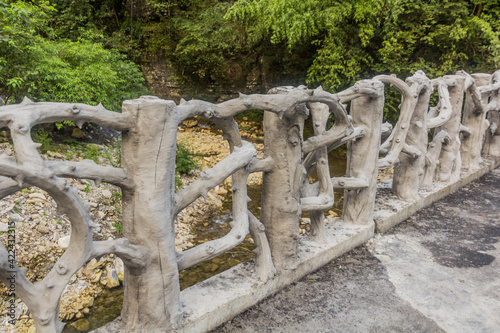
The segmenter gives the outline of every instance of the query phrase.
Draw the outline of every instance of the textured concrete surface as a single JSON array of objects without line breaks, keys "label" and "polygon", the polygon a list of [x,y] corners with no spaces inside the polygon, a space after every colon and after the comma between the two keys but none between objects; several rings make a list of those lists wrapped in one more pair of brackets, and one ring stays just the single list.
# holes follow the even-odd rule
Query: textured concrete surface
[{"label": "textured concrete surface", "polygon": [[235,332],[500,332],[500,167],[445,198],[422,210],[386,234],[377,236],[364,245],[336,259],[320,269],[246,311],[213,331],[218,333]]},{"label": "textured concrete surface", "polygon": [[252,278],[253,263],[245,262],[198,284],[182,291],[181,298],[186,316],[186,324],[176,332],[206,332],[232,318],[237,314],[287,286],[328,263],[330,261],[366,242],[374,235],[374,224],[366,225],[356,225],[337,222],[326,225],[325,228],[328,244],[320,245],[305,238],[299,240],[297,267],[292,270],[275,276],[264,283]]}]

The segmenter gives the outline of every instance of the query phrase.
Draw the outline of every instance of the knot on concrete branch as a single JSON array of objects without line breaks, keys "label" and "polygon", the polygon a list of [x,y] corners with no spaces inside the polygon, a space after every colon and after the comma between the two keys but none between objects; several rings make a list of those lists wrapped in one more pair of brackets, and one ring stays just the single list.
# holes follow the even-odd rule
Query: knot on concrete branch
[{"label": "knot on concrete branch", "polygon": [[63,192],[67,192],[69,190],[69,186],[68,182],[64,179],[61,179],[57,186],[58,186],[58,189]]},{"label": "knot on concrete branch", "polygon": [[204,110],[206,111],[202,112],[202,116],[208,119],[212,118],[214,115],[214,111],[212,110]]},{"label": "knot on concrete branch", "polygon": [[39,321],[42,326],[46,326],[49,325],[51,318],[52,317],[46,316],[42,316],[44,317],[39,317],[38,319]]},{"label": "knot on concrete branch", "polygon": [[75,115],[79,114],[81,112],[81,108],[76,105],[73,105],[71,109],[67,110],[71,113]]},{"label": "knot on concrete branch", "polygon": [[68,270],[66,266],[64,264],[60,263],[59,262],[56,266],[56,271],[59,275],[63,275],[67,274]]},{"label": "knot on concrete branch", "polygon": [[29,126],[28,126],[24,124],[20,124],[14,129],[20,134],[26,134],[28,132]]}]

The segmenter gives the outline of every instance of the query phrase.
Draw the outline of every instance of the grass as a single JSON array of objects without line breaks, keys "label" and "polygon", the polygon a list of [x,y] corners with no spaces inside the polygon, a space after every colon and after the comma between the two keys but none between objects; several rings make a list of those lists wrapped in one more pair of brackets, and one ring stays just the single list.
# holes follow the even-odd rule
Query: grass
[{"label": "grass", "polygon": [[180,174],[187,174],[191,171],[199,167],[199,164],[191,146],[185,142],[178,142],[177,146],[176,159],[176,171]]},{"label": "grass", "polygon": [[55,156],[63,156],[66,160],[70,160],[78,158],[91,160],[98,164],[110,165],[116,167],[120,167],[121,163],[121,142],[119,139],[113,146],[102,146],[79,141],[73,138],[64,139],[63,142],[58,143],[54,143],[49,134],[45,130],[41,129],[35,132],[34,132],[32,137],[35,142],[41,143],[40,152]]},{"label": "grass", "polygon": [[183,184],[182,179],[181,181],[180,175],[187,174],[191,171],[200,167],[197,157],[194,153],[192,147],[188,143],[184,142],[177,142],[176,160],[176,164],[175,183],[176,188],[180,188]]},{"label": "grass", "polygon": [[113,224],[113,226],[115,229],[117,233],[122,234],[123,232],[123,226],[121,222],[121,221],[116,220]]}]

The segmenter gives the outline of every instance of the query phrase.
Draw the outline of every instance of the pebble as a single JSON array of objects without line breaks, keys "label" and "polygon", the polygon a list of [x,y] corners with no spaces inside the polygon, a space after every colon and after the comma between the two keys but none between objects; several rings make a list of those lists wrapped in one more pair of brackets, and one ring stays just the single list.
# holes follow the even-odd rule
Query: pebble
[{"label": "pebble", "polygon": [[84,268],[90,271],[92,271],[99,266],[98,263],[98,261],[94,258],[90,260]]},{"label": "pebble", "polygon": [[335,212],[331,210],[329,210],[328,213],[328,215],[336,217],[338,216],[338,213]]},{"label": "pebble", "polygon": [[65,159],[66,156],[58,152],[47,151],[47,155],[54,157]]},{"label": "pebble", "polygon": [[106,267],[107,273],[107,278],[106,276],[107,281],[106,285],[108,288],[112,288],[116,287],[120,285],[120,282],[117,276],[117,274],[114,268],[113,268],[109,266]]},{"label": "pebble", "polygon": [[11,213],[10,218],[16,221],[21,221],[23,220],[23,216],[22,218],[19,214],[12,214]]},{"label": "pebble", "polygon": [[217,194],[222,195],[226,195],[228,193],[227,189],[226,189],[223,187],[219,187],[216,191]]},{"label": "pebble", "polygon": [[91,282],[95,283],[101,280],[102,273],[104,272],[101,271],[97,271],[99,272],[95,273],[94,277],[91,281]]},{"label": "pebble", "polygon": [[182,123],[182,124],[188,128],[190,128],[194,127],[198,125],[198,121],[195,119],[188,119],[186,120]]},{"label": "pebble", "polygon": [[94,303],[94,299],[95,301],[94,297],[87,297],[89,298],[84,298],[82,301],[82,307],[83,307],[87,308],[92,306]]},{"label": "pebble", "polygon": [[44,201],[46,201],[46,198],[44,194],[35,192],[36,193],[30,193],[29,196],[30,199],[40,199]]},{"label": "pebble", "polygon": [[70,236],[66,236],[59,238],[58,243],[59,247],[63,249],[67,249],[70,243]]},{"label": "pebble", "polygon": [[118,257],[114,259],[114,266],[117,276],[120,281],[123,281],[124,277],[124,265],[123,261],[119,258]]},{"label": "pebble", "polygon": [[90,328],[90,324],[88,320],[84,318],[82,318],[71,324],[75,329],[81,332],[84,332],[89,330]]},{"label": "pebble", "polygon": [[106,198],[111,198],[112,194],[111,191],[110,191],[106,189],[105,189],[101,191],[101,194]]},{"label": "pebble", "polygon": [[[46,226],[42,225],[40,225],[37,227],[37,231],[38,231],[43,234],[48,233],[49,231],[49,230]],[[69,242],[68,243],[69,245]]]}]

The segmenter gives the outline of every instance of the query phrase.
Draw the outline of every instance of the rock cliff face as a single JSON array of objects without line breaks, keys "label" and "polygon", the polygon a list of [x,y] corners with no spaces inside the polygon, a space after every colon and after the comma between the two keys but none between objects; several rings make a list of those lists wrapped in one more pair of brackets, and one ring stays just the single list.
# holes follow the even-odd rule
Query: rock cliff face
[{"label": "rock cliff face", "polygon": [[284,85],[297,85],[304,84],[304,73],[295,72],[283,73],[275,58],[268,56],[251,56],[239,62],[231,61],[226,62],[225,72],[219,77],[210,77],[203,80],[190,80],[180,77],[175,67],[167,58],[153,54],[145,56],[145,60],[141,64],[141,68],[145,76],[147,86],[151,93],[163,99],[168,99],[179,102],[180,98],[189,99],[194,98],[206,100],[212,102],[221,102],[236,97],[239,92],[247,94],[256,93],[265,93],[272,87]]},{"label": "rock cliff face", "polygon": [[181,91],[181,87],[170,63],[165,59],[152,55],[146,61],[141,64],[141,68],[145,76],[146,82],[149,89],[153,94],[158,96],[161,98],[167,98],[177,100],[179,100],[182,94]]}]

